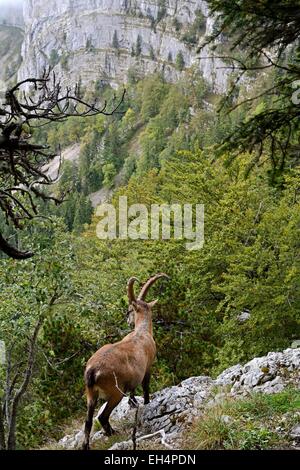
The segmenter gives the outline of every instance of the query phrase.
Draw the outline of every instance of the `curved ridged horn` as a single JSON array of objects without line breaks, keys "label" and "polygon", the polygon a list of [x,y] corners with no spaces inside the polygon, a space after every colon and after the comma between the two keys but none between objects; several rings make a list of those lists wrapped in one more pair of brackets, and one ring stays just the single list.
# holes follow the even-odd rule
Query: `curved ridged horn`
[{"label": "curved ridged horn", "polygon": [[156,275],[148,279],[148,280],[144,285],[142,288],[138,297],[138,300],[145,300],[147,293],[150,288],[158,279],[163,277],[167,279],[170,279],[169,276],[163,273],[160,273]]},{"label": "curved ridged horn", "polygon": [[133,301],[136,301],[136,298],[134,292],[134,288],[133,288],[135,280],[136,282],[140,282],[139,281],[136,277],[132,277],[128,280],[127,287],[127,292],[130,305]]}]

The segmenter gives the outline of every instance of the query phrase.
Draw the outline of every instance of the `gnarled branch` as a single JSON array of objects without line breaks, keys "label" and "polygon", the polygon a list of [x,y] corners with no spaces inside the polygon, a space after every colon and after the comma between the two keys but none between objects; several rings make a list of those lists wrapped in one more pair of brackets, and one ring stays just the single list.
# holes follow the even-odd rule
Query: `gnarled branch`
[{"label": "gnarled branch", "polygon": [[[54,201],[56,205],[62,203],[65,195],[55,197],[43,191],[41,187],[50,185],[55,182],[47,175],[47,166],[56,155],[46,146],[31,142],[31,130],[48,124],[52,122],[62,122],[71,117],[87,117],[101,114],[108,116],[118,112],[125,95],[125,89],[118,103],[109,109],[106,101],[99,107],[96,102],[88,103],[80,97],[78,85],[72,90],[70,86],[64,89],[54,74],[50,77],[50,72],[45,71],[41,78],[28,78],[18,83],[5,93],[5,100],[0,109],[0,209],[4,215],[6,222],[11,224],[17,229],[21,229],[21,221],[39,216],[35,200]],[[34,255],[31,251],[21,251],[9,243],[0,233],[0,250],[10,257],[16,259],[25,259]]]}]

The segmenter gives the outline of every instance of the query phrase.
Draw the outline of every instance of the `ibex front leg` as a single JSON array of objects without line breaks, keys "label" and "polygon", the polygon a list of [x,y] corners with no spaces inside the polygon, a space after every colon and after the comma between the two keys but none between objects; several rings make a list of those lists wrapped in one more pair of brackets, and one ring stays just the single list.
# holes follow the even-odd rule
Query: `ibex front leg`
[{"label": "ibex front leg", "polygon": [[138,406],[138,402],[135,396],[135,391],[133,391],[130,393],[129,406],[132,408],[137,408]]},{"label": "ibex front leg", "polygon": [[144,403],[145,405],[149,403],[150,399],[149,395],[150,391],[150,379],[151,375],[150,372],[147,372],[144,377],[142,384],[144,399]]}]

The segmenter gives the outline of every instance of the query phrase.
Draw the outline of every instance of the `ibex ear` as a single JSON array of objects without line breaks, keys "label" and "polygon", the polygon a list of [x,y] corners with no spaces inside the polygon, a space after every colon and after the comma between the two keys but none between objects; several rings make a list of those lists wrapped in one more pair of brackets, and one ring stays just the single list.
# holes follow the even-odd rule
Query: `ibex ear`
[{"label": "ibex ear", "polygon": [[153,301],[148,303],[148,305],[149,305],[151,309],[157,304],[158,300],[159,299],[157,299]]},{"label": "ibex ear", "polygon": [[136,311],[137,309],[137,303],[133,300],[131,303],[131,304]]}]

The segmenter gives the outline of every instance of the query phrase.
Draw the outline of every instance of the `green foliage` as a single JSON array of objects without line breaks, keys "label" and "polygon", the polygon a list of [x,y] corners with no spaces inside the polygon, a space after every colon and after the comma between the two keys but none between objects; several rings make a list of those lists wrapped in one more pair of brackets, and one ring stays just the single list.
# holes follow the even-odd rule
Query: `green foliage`
[{"label": "green foliage", "polygon": [[155,60],[156,59],[153,47],[154,46],[150,45],[149,55],[151,60]]},{"label": "green foliage", "polygon": [[4,81],[7,88],[12,84],[18,70],[20,66],[22,60],[21,55],[21,47],[23,40],[23,33],[20,28],[7,25],[3,22],[0,26],[0,57],[1,65],[0,76],[0,80]]},{"label": "green foliage", "polygon": [[[140,144],[143,152],[137,163],[137,173],[142,174],[146,171],[154,167],[159,167],[162,160],[166,158],[169,146],[173,146],[173,142],[172,138],[178,137],[178,126],[185,121],[188,117],[189,100],[184,90],[180,85],[170,88],[168,94],[166,94],[167,86],[149,83],[155,93],[151,92],[146,88],[144,88],[145,97],[141,111],[142,116],[146,118],[153,116],[140,136]],[[157,97],[157,101],[148,99],[150,96]],[[162,101],[163,93],[165,96]],[[179,144],[176,149],[180,148]]]},{"label": "green foliage", "polygon": [[138,34],[136,44],[135,50],[135,54],[138,58],[141,55],[142,51],[142,38],[140,34]]},{"label": "green foliage", "polygon": [[74,218],[72,227],[75,232],[81,232],[85,224],[90,224],[93,211],[92,205],[90,200],[89,198],[84,196],[85,195],[80,195],[77,201],[76,201]]},{"label": "green foliage", "polygon": [[[211,12],[217,14],[216,29],[217,36],[219,36],[221,31],[226,30],[226,34],[231,36],[233,43],[233,48],[238,45],[253,48],[252,54],[256,54],[260,52],[261,48],[268,47],[268,48],[277,47],[281,44],[283,50],[288,44],[292,43],[298,39],[298,34],[299,18],[294,13],[294,9],[295,3],[291,0],[286,0],[275,5],[271,0],[263,0],[258,2],[254,0],[233,0],[230,5],[226,0],[207,0]],[[284,26],[287,23],[291,26],[288,32]],[[274,8],[274,15],[270,16],[270,8]]]},{"label": "green foliage", "polygon": [[259,449],[260,450],[269,449],[272,444],[272,440],[274,441],[276,438],[276,434],[266,429],[260,429],[258,430],[248,430],[241,434],[241,438],[240,449],[243,450]]},{"label": "green foliage", "polygon": [[[249,159],[249,155],[244,155],[243,164],[237,165],[228,173],[224,173],[222,164],[214,162],[204,153],[180,152],[177,157],[163,163],[160,174],[149,172],[148,176],[133,178],[124,192],[132,202],[177,202],[204,203],[206,208],[206,241],[203,249],[196,253],[186,251],[181,242],[170,242],[164,245],[157,242],[140,243],[144,246],[143,258],[157,259],[156,265],[151,262],[150,272],[162,270],[170,274],[176,285],[176,292],[182,292],[180,300],[173,290],[169,291],[168,306],[162,304],[162,312],[168,318],[168,310],[172,310],[171,320],[182,320],[183,326],[182,359],[178,360],[173,371],[179,380],[183,369],[185,376],[221,370],[239,361],[243,362],[255,356],[266,354],[269,350],[286,348],[300,333],[300,325],[297,313],[299,307],[298,284],[299,261],[296,256],[298,239],[296,228],[299,224],[299,201],[291,203],[296,179],[292,178],[284,194],[279,194],[270,188],[262,169],[246,180],[242,176]],[[180,336],[173,327],[161,337],[157,333],[165,361],[180,347]],[[250,310],[251,316],[247,322],[239,323],[238,315],[246,309]],[[166,339],[168,350],[162,347]],[[176,267],[171,263],[175,259]],[[180,274],[176,269],[180,265]]]},{"label": "green foliage", "polygon": [[113,36],[112,47],[116,49],[119,49],[120,46],[119,43],[117,31],[115,29]]},{"label": "green foliage", "polygon": [[127,71],[127,80],[129,85],[134,85],[139,81],[140,77],[140,72],[136,66],[134,67],[129,67]]},{"label": "green foliage", "polygon": [[52,49],[49,58],[49,64],[50,68],[54,68],[59,62],[60,61],[60,57],[57,51],[58,50]]},{"label": "green foliage", "polygon": [[[237,66],[239,79],[246,74],[252,78],[257,76],[257,83],[262,82],[263,86],[259,93],[255,86],[242,107],[244,115],[232,132],[227,134],[220,149],[220,153],[230,153],[232,158],[237,157],[241,150],[246,150],[256,151],[252,161],[252,168],[266,153],[272,164],[272,169],[270,177],[272,184],[281,186],[283,180],[282,176],[291,165],[298,165],[299,108],[293,99],[293,85],[300,79],[299,53],[299,30],[300,24],[298,15],[294,15],[294,2],[288,0],[275,4],[270,0],[257,2],[253,0],[235,0],[229,3],[225,0],[209,0],[208,4],[212,14],[216,15],[215,28],[205,44],[225,35],[230,41],[229,50],[225,54],[226,60],[230,60],[231,65]],[[238,96],[241,105],[244,101],[244,97],[239,95],[238,87],[233,86],[225,99],[227,107],[232,110],[236,110]],[[249,107],[258,105],[262,99],[266,100],[268,106],[249,117]],[[267,77],[272,80],[265,82],[266,74],[262,73],[267,70]],[[284,25],[289,24],[288,32]],[[271,7],[274,14],[269,15]],[[272,56],[267,52],[272,50]]]},{"label": "green foliage", "polygon": [[158,3],[158,9],[157,20],[155,21],[159,22],[165,17],[167,13],[166,0],[159,0]]},{"label": "green foliage", "polygon": [[247,417],[254,416],[258,418],[265,419],[265,418],[270,419],[277,414],[283,414],[295,411],[300,408],[300,395],[299,390],[288,388],[277,394],[253,394],[250,401],[238,401],[234,407],[234,412],[236,416],[240,414]]},{"label": "green foliage", "polygon": [[108,163],[102,166],[104,167],[102,168],[103,172],[104,179],[103,180],[103,185],[108,188],[111,189],[113,186],[114,182],[114,178],[116,175],[117,174],[116,169],[113,163]]},{"label": "green foliage", "polygon": [[[57,187],[57,193],[67,193],[72,187],[72,193],[62,209],[54,210],[55,214],[62,215],[68,227],[73,227],[75,207],[78,198],[74,192],[82,193],[86,196],[100,189],[104,184],[104,169],[108,177],[105,182],[105,186],[111,186],[113,177],[122,170],[122,180],[126,182],[135,171],[140,174],[149,169],[160,166],[161,161],[168,158],[179,149],[188,149],[192,140],[196,138],[196,131],[198,115],[193,117],[194,122],[191,126],[191,133],[186,128],[186,123],[192,119],[188,112],[190,106],[202,107],[203,98],[206,93],[206,88],[202,79],[195,74],[187,81],[174,85],[167,84],[161,75],[155,74],[128,86],[125,101],[120,109],[121,114],[105,119],[101,116],[87,119],[71,119],[58,125],[51,125],[47,128],[36,129],[35,140],[39,142],[43,141],[59,151],[58,143],[64,148],[75,143],[80,144],[80,155],[79,162],[75,164],[66,163]],[[98,93],[110,103],[117,102],[119,96],[114,96],[115,92],[109,88],[96,83],[94,94]],[[202,111],[201,119],[209,121],[207,113]],[[139,159],[135,158],[141,147],[143,153]]]},{"label": "green foliage", "polygon": [[88,52],[92,52],[94,50],[94,46],[92,42],[92,39],[91,38],[87,38],[86,43],[86,51]]},{"label": "green foliage", "polygon": [[198,43],[200,35],[201,33],[202,35],[205,31],[206,23],[206,19],[203,14],[201,10],[197,10],[195,13],[196,17],[194,21],[184,33],[181,39],[189,45],[194,46]]},{"label": "green foliage", "polygon": [[63,53],[63,54],[60,59],[60,62],[62,67],[64,71],[68,71],[68,59],[69,57],[67,53]]},{"label": "green foliage", "polygon": [[[67,301],[73,290],[70,273],[73,260],[73,253],[70,238],[64,234],[64,228],[60,222],[54,221],[51,227],[33,225],[27,237],[26,244],[33,243],[37,248],[35,258],[20,264],[10,259],[1,261],[0,282],[2,298],[0,306],[0,339],[5,342],[10,358],[11,367],[18,372],[14,386],[18,388],[23,381],[28,359],[28,340],[32,335],[37,322],[43,320],[44,324],[52,319],[59,302],[63,303]],[[18,448],[24,446],[28,447],[37,444],[45,432],[49,432],[52,426],[52,420],[46,395],[41,395],[41,370],[43,362],[43,354],[48,355],[49,351],[42,346],[43,329],[38,337],[38,344],[33,377],[26,395],[21,403],[18,411],[17,434]],[[1,380],[0,387],[0,398],[1,406],[5,382]],[[8,363],[0,367],[0,375],[5,367]],[[43,236],[38,232],[43,228]],[[52,306],[52,300],[55,296],[56,300]]]},{"label": "green foliage", "polygon": [[159,111],[159,109],[168,89],[168,85],[167,85],[161,80],[159,76],[155,75],[148,79],[144,80],[138,84],[137,89],[137,94],[138,100],[141,104],[141,118],[144,120],[148,120],[156,115]]},{"label": "green foliage", "polygon": [[176,32],[179,32],[182,26],[182,22],[181,24],[180,21],[175,17],[173,20],[173,27],[174,27]]},{"label": "green foliage", "polygon": [[184,57],[182,51],[179,51],[176,56],[175,63],[177,70],[181,71],[185,68],[185,64]]},{"label": "green foliage", "polygon": [[[246,398],[238,399],[226,398],[219,404],[206,409],[200,419],[194,425],[189,436],[186,440],[184,447],[192,449],[208,449],[213,450],[217,449],[250,450],[276,449],[285,448],[290,445],[288,434],[290,428],[296,423],[292,413],[297,409],[296,403],[299,403],[299,390],[288,389],[275,395],[266,395],[254,394]],[[282,430],[280,434],[275,430],[279,425]],[[277,406],[278,402],[285,406]],[[291,404],[288,399],[292,399]]]}]

